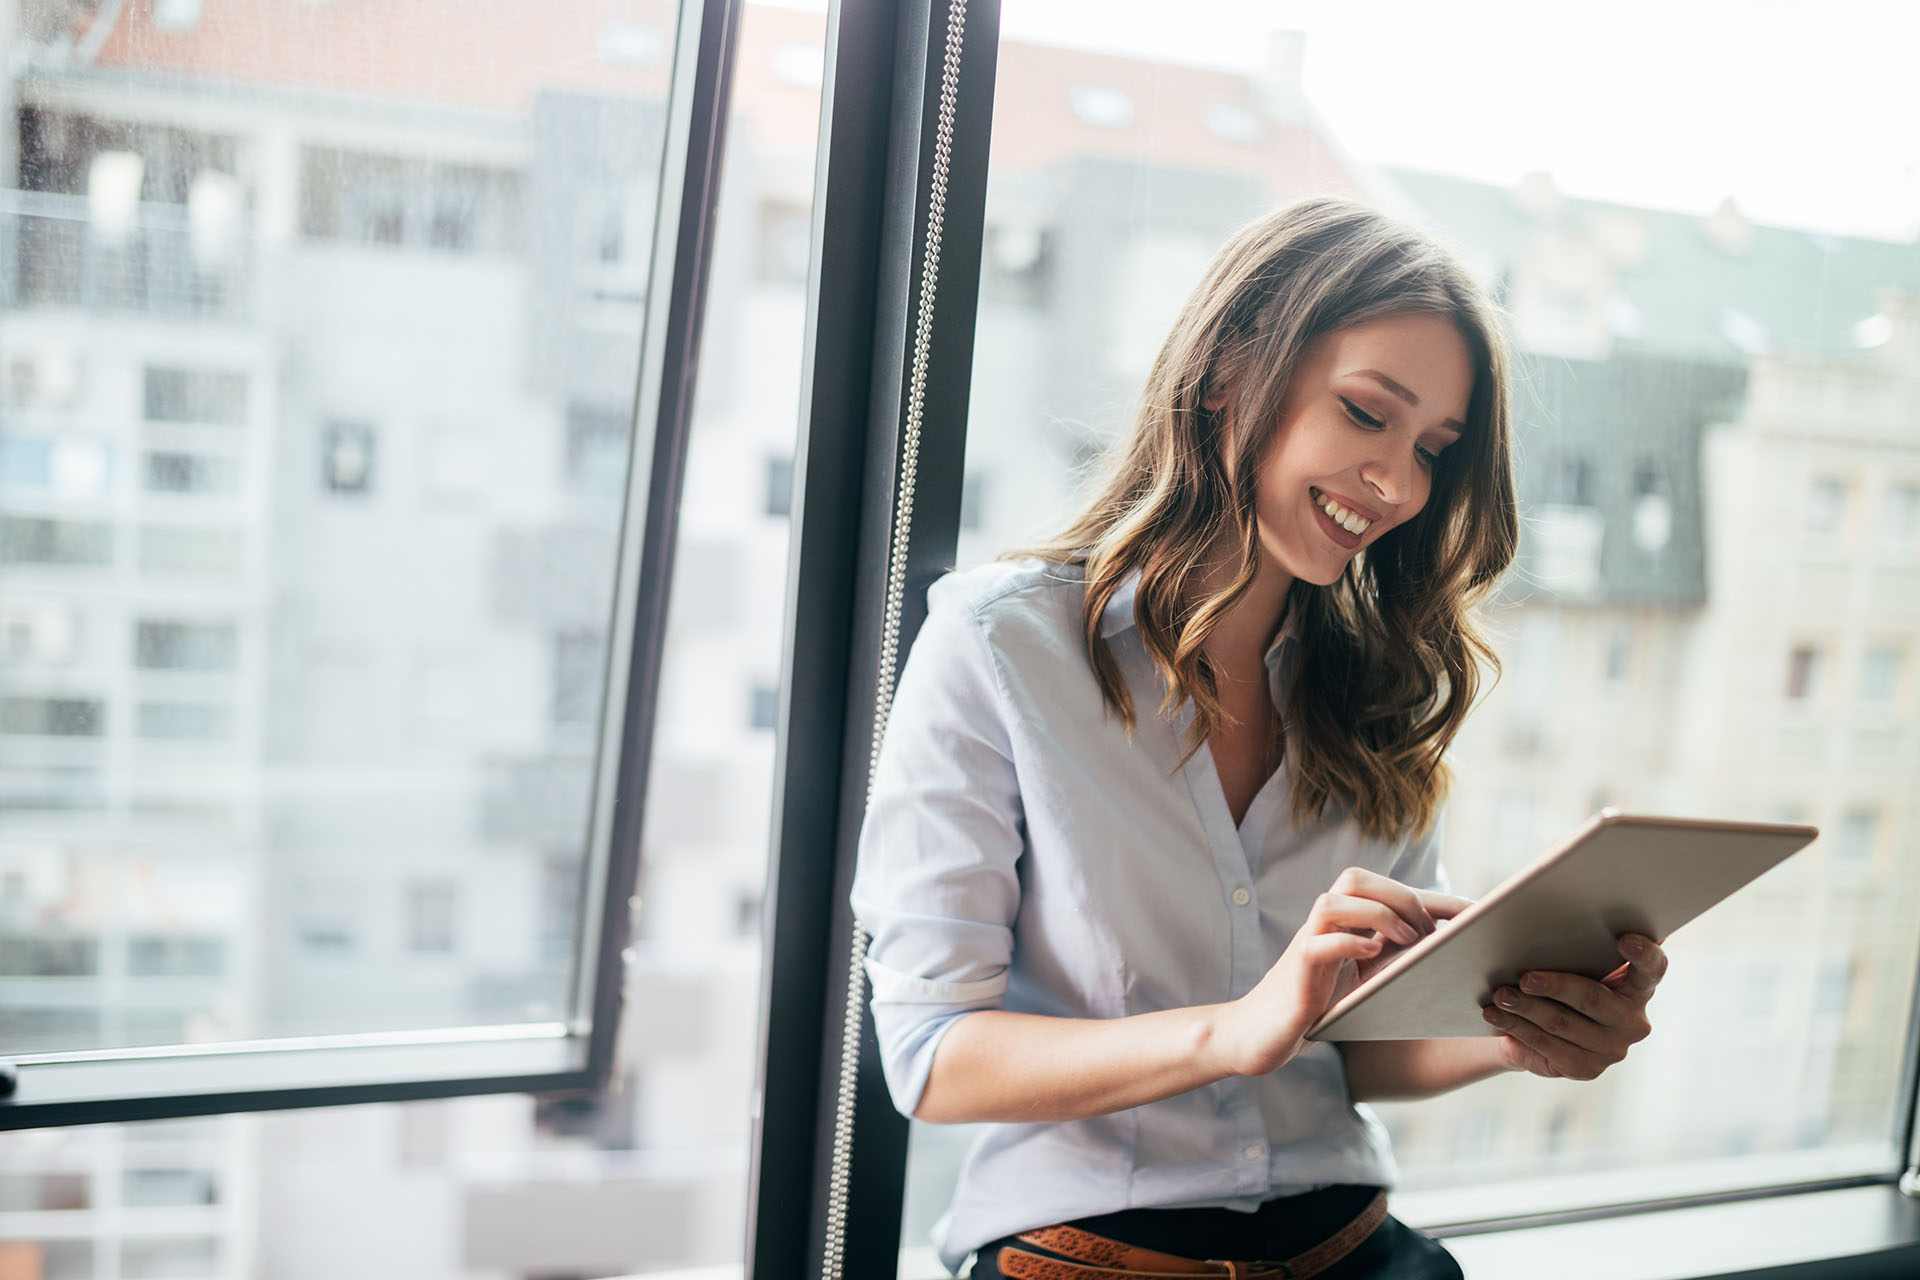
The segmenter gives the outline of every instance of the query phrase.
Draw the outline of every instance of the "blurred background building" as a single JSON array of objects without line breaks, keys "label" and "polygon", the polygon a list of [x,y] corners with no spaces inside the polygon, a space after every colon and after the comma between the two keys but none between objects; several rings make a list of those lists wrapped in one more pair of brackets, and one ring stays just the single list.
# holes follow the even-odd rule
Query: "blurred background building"
[{"label": "blurred background building", "polygon": [[[0,135],[0,1047],[11,1052],[543,1019],[563,1008],[571,962],[673,29],[664,0],[470,5],[458,27],[425,0],[19,0],[2,8],[9,127]],[[1008,42],[1001,55],[962,527],[963,565],[1044,532],[1117,432],[1174,312],[1218,243],[1253,213],[1312,191],[1356,193],[1449,239],[1509,309],[1518,351],[1523,558],[1491,610],[1507,672],[1458,744],[1446,836],[1455,887],[1481,892],[1602,805],[1818,822],[1822,842],[1685,935],[1649,1044],[1595,1087],[1506,1079],[1388,1115],[1412,1188],[1651,1163],[1885,1143],[1916,966],[1920,755],[1920,247],[1752,225],[1731,202],[1704,216],[1576,200],[1540,174],[1508,187],[1370,165],[1348,154],[1302,92],[1303,42],[1282,36],[1259,76]],[[744,1204],[759,936],[824,24],[819,14],[754,6],[745,23],[681,535],[619,1091],[586,1102],[504,1097],[0,1136],[0,1278],[588,1276],[736,1261]],[[916,1130],[905,1243],[922,1244],[967,1132]]]}]

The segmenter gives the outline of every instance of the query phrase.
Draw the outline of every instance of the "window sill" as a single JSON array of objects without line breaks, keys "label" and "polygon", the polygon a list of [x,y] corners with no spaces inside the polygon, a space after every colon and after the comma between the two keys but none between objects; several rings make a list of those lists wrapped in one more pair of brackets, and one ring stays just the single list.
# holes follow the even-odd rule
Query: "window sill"
[{"label": "window sill", "polygon": [[1456,1235],[1445,1242],[1473,1280],[1515,1280],[1550,1275],[1557,1280],[1705,1280],[1736,1276],[1782,1280],[1802,1277],[1841,1280],[1920,1275],[1920,1203],[1889,1184],[1762,1197],[1718,1204],[1639,1211],[1603,1219]]}]

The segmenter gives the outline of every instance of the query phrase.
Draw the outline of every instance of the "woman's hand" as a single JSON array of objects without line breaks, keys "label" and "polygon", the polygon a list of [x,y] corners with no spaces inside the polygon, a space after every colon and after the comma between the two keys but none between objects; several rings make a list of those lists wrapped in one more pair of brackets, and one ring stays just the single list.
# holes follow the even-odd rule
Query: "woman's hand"
[{"label": "woman's hand", "polygon": [[1319,898],[1283,954],[1251,992],[1219,1009],[1212,1042],[1225,1069],[1237,1075],[1260,1075],[1276,1070],[1300,1051],[1306,1031],[1343,995],[1397,953],[1433,932],[1439,922],[1470,906],[1468,899],[1413,888],[1383,875],[1349,866]]},{"label": "woman's hand", "polygon": [[1669,965],[1664,950],[1646,937],[1630,934],[1619,938],[1619,950],[1628,962],[1599,982],[1570,973],[1544,972],[1522,974],[1519,989],[1504,986],[1494,991],[1494,1004],[1483,1011],[1487,1022],[1501,1032],[1498,1042],[1504,1065],[1545,1077],[1591,1080],[1625,1057],[1629,1048],[1650,1033],[1645,1007]]}]

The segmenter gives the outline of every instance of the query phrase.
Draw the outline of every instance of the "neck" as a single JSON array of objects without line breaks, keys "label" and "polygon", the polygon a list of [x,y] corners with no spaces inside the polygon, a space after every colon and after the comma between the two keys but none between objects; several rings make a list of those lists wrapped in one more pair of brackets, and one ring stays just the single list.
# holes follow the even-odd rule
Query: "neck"
[{"label": "neck", "polygon": [[[1262,556],[1250,587],[1223,617],[1204,646],[1209,659],[1229,672],[1261,672],[1265,656],[1283,622],[1293,576]],[[1200,590],[1204,599],[1231,584],[1238,567],[1238,552],[1214,558],[1201,575]]]}]

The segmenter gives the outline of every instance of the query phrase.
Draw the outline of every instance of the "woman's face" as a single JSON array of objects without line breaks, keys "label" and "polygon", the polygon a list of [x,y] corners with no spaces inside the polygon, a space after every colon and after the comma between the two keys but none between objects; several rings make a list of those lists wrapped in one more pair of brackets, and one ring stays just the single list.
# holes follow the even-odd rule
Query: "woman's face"
[{"label": "woman's face", "polygon": [[1267,559],[1294,578],[1326,586],[1338,579],[1356,552],[1420,513],[1429,496],[1435,459],[1462,436],[1475,374],[1467,344],[1450,320],[1433,314],[1410,313],[1372,319],[1322,336],[1308,345],[1286,391],[1281,416],[1261,462],[1256,499],[1259,539]]}]

